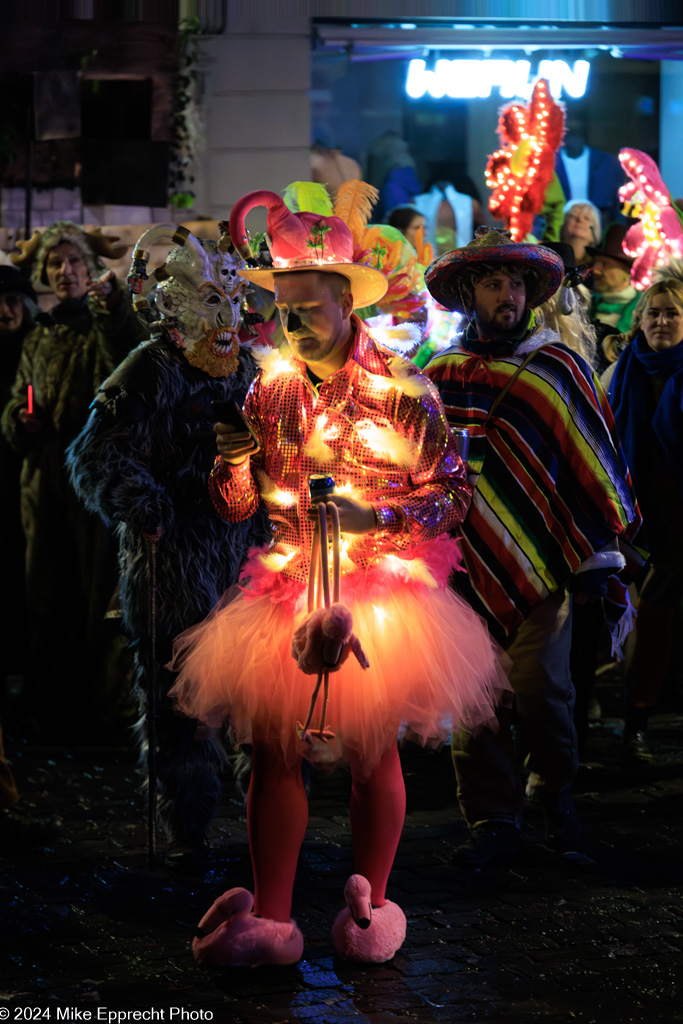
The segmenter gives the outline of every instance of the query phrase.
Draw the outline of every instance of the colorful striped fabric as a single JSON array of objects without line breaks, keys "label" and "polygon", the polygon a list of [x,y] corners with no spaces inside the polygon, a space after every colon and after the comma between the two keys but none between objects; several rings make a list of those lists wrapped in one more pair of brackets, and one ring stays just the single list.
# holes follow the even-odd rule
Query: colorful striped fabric
[{"label": "colorful striped fabric", "polygon": [[[633,535],[641,519],[607,400],[589,366],[577,355],[558,342],[538,348],[486,425],[492,403],[525,358],[521,351],[495,359],[471,354],[455,346],[436,356],[425,369],[440,391],[450,426],[470,430],[469,470],[478,476],[471,506],[463,527],[463,554],[468,573],[466,595],[500,638],[517,628],[535,604],[566,584],[568,576],[589,556],[602,548],[617,534]],[[519,347],[528,353],[534,342],[532,338]]]}]

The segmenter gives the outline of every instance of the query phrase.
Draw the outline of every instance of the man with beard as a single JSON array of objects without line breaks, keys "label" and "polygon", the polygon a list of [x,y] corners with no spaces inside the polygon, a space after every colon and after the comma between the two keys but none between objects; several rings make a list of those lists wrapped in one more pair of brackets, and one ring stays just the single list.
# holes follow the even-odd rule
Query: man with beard
[{"label": "man with beard", "polygon": [[[68,451],[72,484],[88,508],[119,529],[122,621],[135,652],[135,684],[141,712],[146,709],[154,660],[159,703],[156,718],[158,816],[169,840],[165,863],[170,867],[195,869],[206,859],[206,831],[216,810],[225,755],[215,737],[195,721],[174,714],[165,695],[176,677],[163,665],[170,660],[173,637],[205,617],[236,578],[249,548],[270,538],[266,517],[259,509],[236,525],[225,521],[215,512],[205,484],[215,458],[214,401],[242,401],[257,370],[248,349],[238,346],[242,300],[248,285],[236,273],[244,264],[224,234],[219,242],[198,239],[182,228],[162,224],[145,232],[137,243],[129,281],[137,309],[154,336],[137,348],[101,386],[86,426]],[[158,285],[149,302],[142,296],[150,247],[170,236],[176,244],[165,264],[154,272]],[[146,720],[141,717],[138,732],[144,762],[147,741]],[[156,606],[154,621],[149,619],[152,590]]]},{"label": "man with beard", "polygon": [[[528,775],[526,795],[542,805],[547,842],[560,852],[574,848],[582,828],[570,794],[578,765],[578,745],[573,720],[574,691],[568,667],[571,633],[571,592],[601,596],[608,576],[624,565],[615,540],[640,518],[605,396],[586,362],[563,345],[555,332],[535,327],[533,309],[553,294],[563,279],[564,267],[557,254],[542,246],[512,242],[503,232],[493,231],[438,259],[428,269],[425,282],[438,302],[467,316],[469,323],[454,346],[432,359],[425,371],[439,388],[451,426],[470,431],[469,478],[474,485],[472,504],[462,528],[462,550],[468,577],[459,587],[512,657],[510,680],[516,700],[515,730]],[[521,820],[524,797],[512,737],[510,712],[499,710],[500,731],[455,732],[452,742],[460,805],[471,833],[456,855],[456,862],[477,869],[499,856],[516,854],[521,848]]]}]

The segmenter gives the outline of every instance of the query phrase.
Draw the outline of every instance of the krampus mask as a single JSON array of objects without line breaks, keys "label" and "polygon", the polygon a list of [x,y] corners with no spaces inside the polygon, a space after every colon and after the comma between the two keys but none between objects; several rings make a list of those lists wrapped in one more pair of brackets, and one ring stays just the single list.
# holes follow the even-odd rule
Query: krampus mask
[{"label": "krampus mask", "polygon": [[[214,377],[228,376],[236,371],[238,363],[238,334],[241,328],[242,302],[249,285],[237,272],[247,266],[233,246],[221,223],[222,234],[218,242],[197,238],[185,228],[174,225],[158,225],[145,232],[137,242],[128,279],[135,310],[151,331],[162,329],[181,351],[189,363]],[[147,266],[152,246],[169,237],[175,245],[162,266],[158,267],[148,276]]]}]

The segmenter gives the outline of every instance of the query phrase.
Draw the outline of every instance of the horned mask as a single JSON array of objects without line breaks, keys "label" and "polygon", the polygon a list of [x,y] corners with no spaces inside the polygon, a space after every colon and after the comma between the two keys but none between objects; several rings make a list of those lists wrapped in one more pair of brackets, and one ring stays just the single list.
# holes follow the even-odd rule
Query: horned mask
[{"label": "horned mask", "polygon": [[[162,329],[179,348],[189,363],[214,377],[228,376],[236,371],[238,363],[238,335],[241,325],[241,305],[249,284],[237,273],[247,265],[234,248],[224,229],[218,242],[197,238],[185,228],[174,225],[158,225],[145,232],[137,242],[128,279],[135,310],[151,331]],[[169,238],[175,245],[162,266],[158,267],[148,276],[147,269],[151,246]]]}]

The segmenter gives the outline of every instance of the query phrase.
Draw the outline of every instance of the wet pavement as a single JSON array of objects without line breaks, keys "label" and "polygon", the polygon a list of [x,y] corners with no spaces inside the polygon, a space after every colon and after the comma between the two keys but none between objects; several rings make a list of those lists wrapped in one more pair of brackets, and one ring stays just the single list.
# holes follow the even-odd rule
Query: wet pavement
[{"label": "wet pavement", "polygon": [[586,835],[576,855],[561,858],[543,846],[539,812],[531,806],[526,813],[524,854],[503,865],[475,873],[453,867],[450,857],[466,832],[457,808],[449,753],[406,747],[402,754],[408,794],[408,816],[387,895],[405,909],[409,927],[405,945],[389,964],[371,967],[343,964],[333,954],[330,931],[352,863],[348,814],[349,777],[343,772],[314,778],[310,802],[311,815],[294,897],[294,914],[306,938],[304,961],[290,968],[207,970],[194,963],[188,945],[198,920],[215,897],[230,886],[251,884],[243,804],[230,785],[211,840],[211,860],[205,874],[177,875],[160,866],[149,872],[146,851],[145,804],[131,754],[122,746],[97,749],[7,743],[25,801],[39,812],[59,813],[65,822],[62,836],[45,849],[19,853],[0,848],[0,905],[3,954],[0,969],[0,1020],[212,1021],[240,1024],[442,1021],[648,1022],[683,1022],[683,714],[670,710],[653,719],[652,736],[656,755],[646,767],[623,769],[619,756],[618,683],[606,674],[597,693],[602,705],[615,715],[590,728],[575,792]]}]

